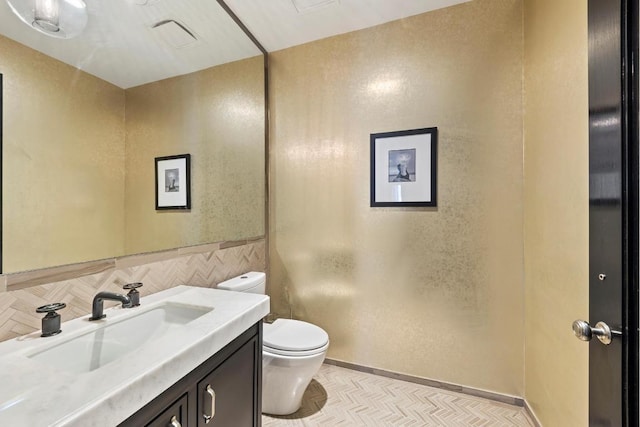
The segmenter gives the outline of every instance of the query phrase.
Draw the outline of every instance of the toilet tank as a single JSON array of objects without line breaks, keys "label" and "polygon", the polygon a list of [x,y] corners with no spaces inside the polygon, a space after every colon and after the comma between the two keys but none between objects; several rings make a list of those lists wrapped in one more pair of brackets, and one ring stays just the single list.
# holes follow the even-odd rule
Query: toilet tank
[{"label": "toilet tank", "polygon": [[249,272],[239,276],[235,277],[220,283],[217,285],[217,289],[229,290],[239,292],[245,292],[259,294],[265,294],[266,290],[265,288],[266,276],[265,272]]}]

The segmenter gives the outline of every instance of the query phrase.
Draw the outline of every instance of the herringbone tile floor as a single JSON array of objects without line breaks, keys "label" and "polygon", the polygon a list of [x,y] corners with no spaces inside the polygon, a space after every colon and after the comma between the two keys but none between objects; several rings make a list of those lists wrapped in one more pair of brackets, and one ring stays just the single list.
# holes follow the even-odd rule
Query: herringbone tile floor
[{"label": "herringbone tile floor", "polygon": [[321,426],[325,427],[342,426],[384,427],[407,426],[415,427],[432,426],[447,427],[512,426],[533,427],[534,425],[523,408],[468,395],[370,374],[325,364],[314,378],[304,395],[302,408],[291,416],[277,417],[262,415],[263,427],[272,427]]}]

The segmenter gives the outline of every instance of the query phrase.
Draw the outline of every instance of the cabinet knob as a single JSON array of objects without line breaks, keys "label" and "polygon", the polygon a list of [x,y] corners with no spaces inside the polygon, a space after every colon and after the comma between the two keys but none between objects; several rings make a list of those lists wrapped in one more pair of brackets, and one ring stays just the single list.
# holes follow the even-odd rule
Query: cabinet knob
[{"label": "cabinet knob", "polygon": [[178,421],[176,416],[174,414],[171,419],[168,427],[182,427],[181,423]]},{"label": "cabinet knob", "polygon": [[210,385],[206,386],[205,393],[203,396],[204,401],[203,404],[203,417],[206,425],[212,420],[215,415],[215,401],[216,397],[215,392]]}]

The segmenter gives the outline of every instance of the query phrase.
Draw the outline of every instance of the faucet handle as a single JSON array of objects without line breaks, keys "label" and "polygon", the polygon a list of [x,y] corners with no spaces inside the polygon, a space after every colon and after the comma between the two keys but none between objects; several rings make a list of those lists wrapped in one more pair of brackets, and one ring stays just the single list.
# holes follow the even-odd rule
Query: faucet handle
[{"label": "faucet handle", "polygon": [[66,304],[61,302],[57,302],[59,303],[53,303],[41,306],[36,309],[37,314],[38,313],[52,313],[58,310],[60,310],[66,307]]},{"label": "faucet handle", "polygon": [[58,302],[41,306],[36,309],[36,313],[47,313],[45,317],[42,318],[42,337],[47,337],[59,334],[61,331],[60,324],[61,326],[61,317],[56,311],[62,309],[66,307],[65,303]]},{"label": "faucet handle", "polygon": [[129,283],[123,286],[123,290],[124,289],[129,291],[127,295],[130,298],[131,302],[131,307],[139,306],[140,304],[140,294],[137,288],[142,287],[143,283],[139,282],[135,282],[133,283]]}]

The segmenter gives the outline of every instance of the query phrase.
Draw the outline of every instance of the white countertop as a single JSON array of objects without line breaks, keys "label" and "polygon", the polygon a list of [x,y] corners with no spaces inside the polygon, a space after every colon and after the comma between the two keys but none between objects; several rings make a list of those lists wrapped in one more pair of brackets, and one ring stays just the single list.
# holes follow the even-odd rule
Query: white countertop
[{"label": "white countertop", "polygon": [[[268,296],[195,287],[181,286],[141,298],[141,307],[129,309],[115,308],[105,310],[106,319],[90,323],[87,316],[62,323],[62,334],[42,339],[39,332],[0,343],[0,426],[32,427],[45,426],[62,426],[95,427],[116,426],[156,397],[269,313],[269,300]],[[107,322],[115,322],[134,315],[137,310],[146,310],[165,301],[212,308],[214,309],[183,326],[179,331],[145,343],[134,351],[94,371],[78,373],[53,368],[28,356],[42,348],[49,347],[99,328]]]}]

